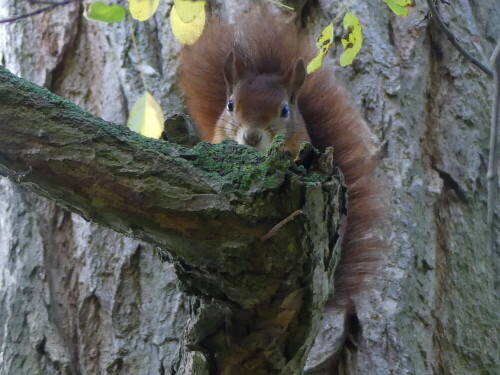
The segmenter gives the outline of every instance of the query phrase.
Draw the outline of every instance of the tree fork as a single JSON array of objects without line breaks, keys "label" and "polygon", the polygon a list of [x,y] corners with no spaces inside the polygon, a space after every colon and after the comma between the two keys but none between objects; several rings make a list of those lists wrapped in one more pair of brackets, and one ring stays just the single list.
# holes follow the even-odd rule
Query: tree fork
[{"label": "tree fork", "polygon": [[184,335],[184,346],[175,372],[187,374],[299,374],[314,340],[325,302],[331,296],[333,275],[340,253],[339,231],[344,204],[344,184],[340,172],[332,166],[332,149],[320,156],[310,147],[303,147],[300,167],[291,162],[282,138],[276,138],[268,155],[264,156],[252,149],[225,142],[219,145],[199,144],[191,149],[170,143],[146,138],[130,131],[125,127],[104,121],[42,88],[14,76],[0,66],[0,173],[30,190],[54,201],[85,218],[157,246],[171,257],[183,286],[194,298],[191,322]]}]

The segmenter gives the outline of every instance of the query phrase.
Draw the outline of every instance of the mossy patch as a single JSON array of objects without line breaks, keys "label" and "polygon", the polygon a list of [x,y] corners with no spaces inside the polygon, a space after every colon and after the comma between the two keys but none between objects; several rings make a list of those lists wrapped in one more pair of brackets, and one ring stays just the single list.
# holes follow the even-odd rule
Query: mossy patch
[{"label": "mossy patch", "polygon": [[321,174],[309,171],[303,166],[296,166],[293,161],[285,143],[285,137],[281,135],[276,135],[267,153],[262,153],[252,147],[239,145],[234,141],[228,139],[219,144],[199,143],[186,153],[180,156],[192,161],[194,166],[202,170],[214,178],[221,179],[224,191],[229,192],[236,191],[250,193],[279,187],[284,181],[287,175],[294,175],[307,184],[324,183],[330,177]]},{"label": "mossy patch", "polygon": [[193,165],[209,174],[210,176],[222,179],[224,191],[233,191],[254,192],[260,190],[270,189],[281,185],[291,164],[290,158],[286,149],[284,136],[276,136],[268,152],[264,154],[251,147],[242,146],[231,140],[226,140],[219,144],[214,145],[205,143],[200,143],[195,146],[186,157],[193,160]]}]

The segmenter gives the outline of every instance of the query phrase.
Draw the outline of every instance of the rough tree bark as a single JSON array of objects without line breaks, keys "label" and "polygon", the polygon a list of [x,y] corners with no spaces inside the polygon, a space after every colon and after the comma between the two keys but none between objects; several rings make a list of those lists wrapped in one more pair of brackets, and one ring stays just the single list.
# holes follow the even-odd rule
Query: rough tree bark
[{"label": "rough tree bark", "polygon": [[[488,248],[485,178],[493,83],[463,60],[426,16],[426,6],[420,1],[406,20],[392,16],[382,1],[351,1],[349,7],[362,19],[365,41],[361,54],[353,66],[337,73],[381,142],[381,177],[386,184],[389,218],[386,235],[391,246],[386,265],[372,291],[356,300],[357,322],[328,309],[306,367],[311,374],[495,374],[499,367],[499,237],[495,249]],[[0,373],[11,374],[57,373],[160,374],[188,371],[199,363],[198,356],[179,365],[180,340],[190,312],[199,308],[178,290],[171,264],[158,262],[150,246],[88,222],[2,179],[0,190]],[[44,86],[110,122],[123,123],[130,107],[143,90],[127,24],[101,25],[84,20],[78,3],[13,24],[0,26],[0,63],[22,77]],[[170,3],[163,2],[154,20],[134,25],[142,62],[154,68],[154,73],[146,76],[148,89],[159,99],[166,113],[182,112],[181,99],[174,83],[176,50],[167,19]],[[462,0],[447,6],[440,3],[440,12],[467,48],[486,61],[500,35],[500,8],[495,0]],[[305,6],[308,27],[314,35],[349,2],[324,0]],[[28,5],[10,0],[0,0],[0,17],[23,12]],[[247,5],[228,1],[216,6],[224,13],[237,18],[238,9]],[[494,224],[499,231],[498,215]]]}]

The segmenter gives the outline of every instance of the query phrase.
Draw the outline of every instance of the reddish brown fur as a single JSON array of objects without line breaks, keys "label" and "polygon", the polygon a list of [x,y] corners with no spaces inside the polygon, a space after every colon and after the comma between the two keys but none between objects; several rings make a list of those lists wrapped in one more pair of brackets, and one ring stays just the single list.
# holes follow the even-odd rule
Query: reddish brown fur
[{"label": "reddish brown fur", "polygon": [[[257,76],[253,80],[252,78],[243,82],[241,87],[238,87],[239,95],[235,95],[235,107],[241,109],[240,115],[244,118],[246,123],[254,122],[264,124],[269,123],[272,118],[277,115],[278,109],[281,102],[283,88],[279,86],[276,87],[272,84],[273,80],[268,77]],[[253,108],[258,108],[263,110],[255,111]]]},{"label": "reddish brown fur", "polygon": [[[322,150],[329,146],[334,146],[335,161],[345,175],[348,188],[347,227],[342,246],[342,257],[335,276],[334,304],[345,307],[350,305],[351,297],[363,290],[380,260],[381,245],[373,229],[379,227],[383,212],[378,204],[377,182],[373,174],[376,164],[371,155],[369,135],[359,114],[349,105],[343,92],[336,84],[331,70],[323,68],[307,77],[299,93],[298,104],[313,145]],[[193,46],[186,47],[182,50],[179,68],[180,85],[186,96],[186,104],[201,139],[210,142],[213,138],[215,124],[225,107],[227,90],[223,74],[223,66],[231,50],[235,51],[238,60],[242,63],[245,74],[265,74],[282,76],[285,82],[289,80],[297,59],[301,57],[309,61],[315,50],[307,38],[294,24],[264,10],[259,9],[239,18],[236,25],[229,25],[216,18],[209,20],[202,36]]]}]

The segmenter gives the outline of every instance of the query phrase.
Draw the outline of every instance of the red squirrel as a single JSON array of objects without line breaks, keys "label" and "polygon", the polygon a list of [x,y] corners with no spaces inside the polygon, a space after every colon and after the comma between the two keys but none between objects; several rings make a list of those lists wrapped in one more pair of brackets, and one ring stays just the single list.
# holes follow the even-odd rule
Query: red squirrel
[{"label": "red squirrel", "polygon": [[372,154],[373,146],[370,133],[358,112],[349,105],[344,93],[335,81],[332,69],[324,67],[307,76],[305,63],[315,55],[315,48],[300,28],[282,16],[260,7],[237,18],[235,25],[214,16],[210,17],[200,38],[193,45],[182,47],[178,72],[179,84],[185,95],[186,105],[200,140],[216,144],[226,138],[230,138],[263,151],[267,149],[275,134],[284,134],[289,150],[295,154],[302,142],[309,141],[318,149],[322,150],[331,145],[334,149],[334,161],[344,174],[348,190],[347,223],[343,238],[341,259],[334,277],[335,290],[332,302],[334,306],[346,308],[352,307],[351,298],[366,287],[379,262],[382,246],[374,230],[380,225],[382,211],[378,203],[377,181],[373,174],[377,163]]}]

